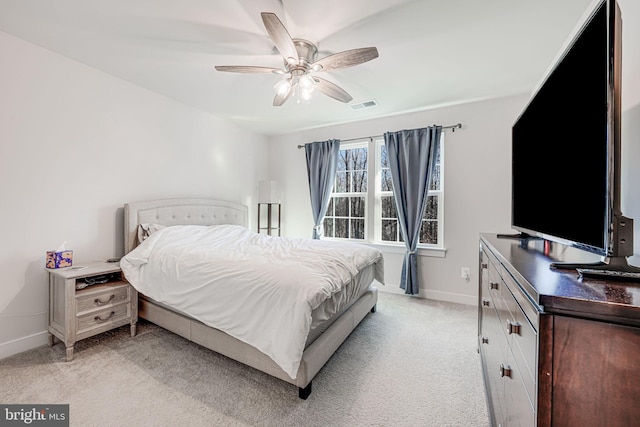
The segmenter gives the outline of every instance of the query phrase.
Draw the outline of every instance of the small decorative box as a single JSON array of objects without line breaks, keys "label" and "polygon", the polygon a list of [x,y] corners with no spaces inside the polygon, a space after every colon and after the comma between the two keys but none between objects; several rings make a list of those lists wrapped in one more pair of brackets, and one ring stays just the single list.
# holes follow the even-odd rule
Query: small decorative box
[{"label": "small decorative box", "polygon": [[46,268],[57,268],[68,267],[72,266],[73,251],[69,250],[68,250],[58,252],[54,251],[47,251]]}]

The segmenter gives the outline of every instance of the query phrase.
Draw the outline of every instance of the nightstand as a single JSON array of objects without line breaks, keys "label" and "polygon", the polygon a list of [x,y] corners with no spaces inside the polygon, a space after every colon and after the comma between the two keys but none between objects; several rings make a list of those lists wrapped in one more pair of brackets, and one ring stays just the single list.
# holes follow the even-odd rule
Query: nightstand
[{"label": "nightstand", "polygon": [[137,291],[123,278],[119,263],[91,262],[83,264],[86,268],[69,267],[56,269],[46,269],[49,274],[49,346],[53,345],[56,337],[65,344],[67,362],[73,359],[74,346],[76,342],[126,324],[130,324],[131,336],[135,336],[138,317],[138,298]]}]

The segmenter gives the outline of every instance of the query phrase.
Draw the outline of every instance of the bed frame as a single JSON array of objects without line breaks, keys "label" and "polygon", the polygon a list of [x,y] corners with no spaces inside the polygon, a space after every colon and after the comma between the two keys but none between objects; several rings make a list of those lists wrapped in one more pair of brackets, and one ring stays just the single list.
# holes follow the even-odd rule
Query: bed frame
[{"label": "bed frame", "polygon": [[[296,379],[292,379],[268,356],[251,346],[227,334],[162,305],[140,294],[139,299],[139,316],[189,340],[228,357],[299,387],[299,398],[306,399],[312,391],[312,380],[333,354],[369,312],[375,312],[377,300],[377,288],[370,285],[366,292],[331,324],[328,329],[315,339],[304,351]],[[125,253],[131,252],[138,244],[137,234],[138,224],[151,223],[166,225],[208,225],[233,224],[248,227],[248,209],[246,205],[225,201],[205,199],[166,199],[144,202],[128,203],[124,205],[124,237]]]}]

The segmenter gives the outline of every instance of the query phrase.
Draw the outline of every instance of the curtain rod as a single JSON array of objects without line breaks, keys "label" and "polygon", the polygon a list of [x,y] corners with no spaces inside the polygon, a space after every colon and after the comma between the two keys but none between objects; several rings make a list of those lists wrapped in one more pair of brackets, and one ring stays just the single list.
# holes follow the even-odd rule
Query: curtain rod
[{"label": "curtain rod", "polygon": [[[354,138],[342,140],[339,142],[346,142],[359,140],[368,139],[378,138],[384,136],[382,135],[373,135],[375,136],[366,137]],[[454,125],[442,126],[442,129],[451,129],[453,133],[454,131],[455,133],[455,129],[461,129],[462,127],[462,123],[458,123]],[[300,149],[305,147],[304,143],[303,145],[298,145],[297,148]]]}]

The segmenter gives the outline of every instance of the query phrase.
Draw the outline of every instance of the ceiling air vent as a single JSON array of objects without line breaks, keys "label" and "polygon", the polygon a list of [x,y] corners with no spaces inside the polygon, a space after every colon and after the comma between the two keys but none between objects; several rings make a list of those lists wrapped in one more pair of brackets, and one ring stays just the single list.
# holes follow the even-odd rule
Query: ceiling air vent
[{"label": "ceiling air vent", "polygon": [[354,110],[359,110],[363,109],[376,107],[378,105],[376,101],[373,100],[367,101],[361,103],[349,105]]}]

